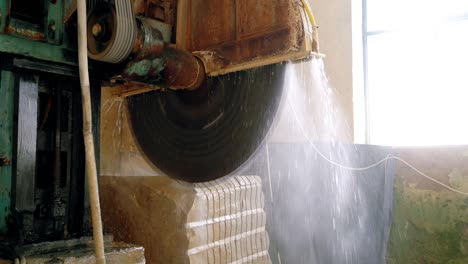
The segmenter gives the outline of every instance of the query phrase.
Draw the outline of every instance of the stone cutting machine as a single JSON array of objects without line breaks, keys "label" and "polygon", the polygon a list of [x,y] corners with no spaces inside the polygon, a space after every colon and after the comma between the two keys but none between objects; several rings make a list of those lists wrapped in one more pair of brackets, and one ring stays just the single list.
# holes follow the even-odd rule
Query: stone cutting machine
[{"label": "stone cutting machine", "polygon": [[[87,0],[88,55],[90,60],[95,145],[98,150],[99,134],[100,86],[104,85],[114,87],[116,96],[125,97],[134,135],[142,151],[154,165],[171,177],[192,182],[212,180],[231,173],[252,156],[267,135],[281,101],[286,61],[308,58],[318,52],[316,25],[306,0]],[[77,54],[77,0],[0,0],[0,255],[12,256],[20,245],[31,243],[79,237],[89,233],[89,203],[86,194],[84,164]]]},{"label": "stone cutting machine", "polygon": [[141,149],[151,162],[169,176],[188,181],[203,181],[219,178],[235,170],[255,152],[270,127],[281,99],[285,66],[282,62],[311,56],[311,52],[317,51],[316,28],[306,14],[311,14],[306,2],[299,0],[269,0],[251,1],[247,0],[197,1],[116,1],[112,5],[104,1],[93,1],[88,19],[88,36],[89,58],[118,66],[118,70],[110,80],[109,85],[121,86],[123,96],[128,95],[127,102],[132,128]]}]

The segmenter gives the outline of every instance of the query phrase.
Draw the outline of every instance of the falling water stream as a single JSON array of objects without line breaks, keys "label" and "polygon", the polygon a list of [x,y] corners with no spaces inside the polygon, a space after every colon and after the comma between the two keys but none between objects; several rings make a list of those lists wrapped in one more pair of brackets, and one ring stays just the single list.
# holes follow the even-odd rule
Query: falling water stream
[{"label": "falling water stream", "polygon": [[434,179],[403,159],[393,155],[393,149],[388,147],[349,144],[352,140],[336,92],[330,85],[325,74],[323,61],[319,59],[312,60],[288,65],[285,84],[286,94],[279,125],[267,144],[269,204],[268,210],[270,214],[269,232],[271,237],[270,253],[273,263],[386,263],[386,252],[391,224],[395,162],[400,162],[421,176],[443,187],[447,190],[464,196],[468,194]]},{"label": "falling water stream", "polygon": [[[342,117],[335,93],[330,86],[325,74],[323,60],[319,59],[313,59],[309,62],[303,62],[298,65],[289,65],[286,77],[286,86],[289,91],[287,105],[292,113],[292,117],[299,127],[301,123],[300,132],[309,134],[302,137],[314,139],[318,142],[323,142],[321,152],[333,159],[345,163],[349,163],[349,151],[337,144],[340,140],[339,134],[349,138],[347,130],[343,127]],[[352,218],[357,218],[360,228],[364,228],[361,217],[352,206],[350,201],[359,199],[360,203],[365,207],[365,201],[361,199],[362,195],[360,188],[353,188],[353,181],[351,172],[338,167],[330,167],[329,172],[322,176],[328,181],[324,187],[329,192],[335,195],[328,200],[329,213],[331,218],[331,226],[338,243],[333,243],[330,249],[335,254],[343,254],[347,264],[355,252],[353,232],[348,232],[341,226],[337,226],[341,222],[350,223]],[[315,174],[306,171],[305,179],[297,179],[303,182]]]},{"label": "falling water stream", "polygon": [[374,162],[384,157],[391,150],[384,148],[346,144],[351,141],[350,129],[345,122],[335,90],[331,87],[326,76],[322,59],[313,59],[309,61],[289,64],[287,68],[283,104],[278,117],[278,122],[266,144],[267,170],[264,189],[267,197],[268,229],[270,236],[270,253],[273,263],[384,263],[385,249],[389,231],[392,194],[391,187],[393,180],[392,169],[385,168],[388,164],[383,163],[366,171],[356,172],[334,165],[322,157],[347,166],[360,166]]}]

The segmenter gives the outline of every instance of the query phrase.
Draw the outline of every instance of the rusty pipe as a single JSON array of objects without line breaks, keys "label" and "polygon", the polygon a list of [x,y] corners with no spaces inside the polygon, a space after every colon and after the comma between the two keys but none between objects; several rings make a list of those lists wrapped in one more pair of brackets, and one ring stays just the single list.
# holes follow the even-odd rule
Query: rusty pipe
[{"label": "rusty pipe", "polygon": [[153,27],[143,19],[138,19],[139,31],[136,43],[134,48],[135,58],[128,63],[125,68],[122,75],[125,81],[144,83],[164,88],[175,89],[196,89],[200,87],[205,78],[204,66],[202,62],[188,51],[179,49],[172,45],[163,41],[161,32]]},{"label": "rusty pipe", "polygon": [[133,82],[139,82],[171,89],[196,89],[201,85],[205,77],[204,68],[202,62],[190,53],[163,43],[162,45],[157,44],[153,45],[149,51],[145,51],[143,55],[137,57],[128,63],[123,72],[123,77],[126,81]]}]

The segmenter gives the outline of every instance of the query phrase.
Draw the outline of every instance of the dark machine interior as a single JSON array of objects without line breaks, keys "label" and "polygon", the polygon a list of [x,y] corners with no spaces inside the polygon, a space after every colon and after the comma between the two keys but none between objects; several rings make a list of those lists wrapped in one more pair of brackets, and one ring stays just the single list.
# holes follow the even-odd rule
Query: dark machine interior
[{"label": "dark machine interior", "polygon": [[[2,197],[5,208],[1,213],[0,254],[4,257],[15,257],[22,245],[46,241],[51,241],[82,237],[90,234],[89,207],[85,184],[84,161],[84,149],[82,135],[82,120],[81,97],[79,88],[78,69],[74,66],[63,63],[54,63],[39,59],[0,53],[1,84],[4,110],[11,114],[11,120],[5,119],[2,123],[13,128],[10,134],[2,134],[8,144],[3,145],[1,150],[11,148],[11,157],[3,152],[2,177],[9,177],[1,185],[8,190],[8,199]],[[63,38],[51,47],[62,50],[62,54],[72,54],[76,39],[74,25],[76,18],[71,18],[64,28],[52,27],[55,22],[47,19],[54,16],[54,1],[30,1],[2,1],[0,5],[9,5],[10,14],[2,25],[11,37],[15,36],[33,38],[40,41],[37,48],[45,56],[49,49],[40,47],[48,42],[55,43],[58,35]],[[94,89],[93,96],[96,112],[99,108],[99,89]],[[94,114],[95,124],[99,124],[99,114]],[[11,171],[7,171],[7,165],[11,166]],[[3,185],[10,182],[12,187]]]},{"label": "dark machine interior", "polygon": [[[15,133],[12,146],[14,158],[12,164],[13,168],[11,198],[6,215],[6,222],[7,230],[2,235],[1,252],[9,257],[17,246],[44,241],[60,240],[90,235],[89,211],[85,189],[83,141],[82,137],[81,106],[81,99],[76,76],[59,75],[21,68],[21,63],[15,58],[2,58],[2,69],[11,68],[11,72],[3,73],[1,77],[9,79],[12,90],[16,91],[14,95],[14,111],[18,114],[14,115]],[[95,114],[95,120],[99,123],[99,115]],[[95,98],[99,98],[99,93],[94,93]],[[28,61],[28,67],[35,63]]]}]

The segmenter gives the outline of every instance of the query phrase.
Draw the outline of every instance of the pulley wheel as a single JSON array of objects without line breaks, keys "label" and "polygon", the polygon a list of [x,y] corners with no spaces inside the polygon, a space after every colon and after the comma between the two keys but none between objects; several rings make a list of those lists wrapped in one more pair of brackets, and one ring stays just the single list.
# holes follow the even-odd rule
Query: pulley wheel
[{"label": "pulley wheel", "polygon": [[115,33],[116,23],[115,18],[116,16],[114,8],[109,4],[101,3],[96,7],[94,8],[88,16],[87,23],[87,32],[88,54],[91,58],[98,60],[102,59],[105,55],[111,48],[115,41]]},{"label": "pulley wheel", "polygon": [[277,64],[215,77],[209,77],[199,89],[193,91],[185,90],[177,90],[157,91],[133,96],[128,98],[128,107],[133,131],[141,149],[154,165],[171,177],[190,182],[196,182],[212,180],[225,176],[238,168],[252,156],[262,143],[270,128],[275,117],[281,101],[286,64]]}]

